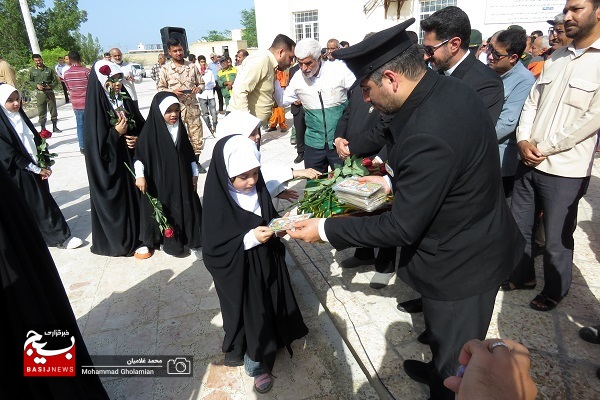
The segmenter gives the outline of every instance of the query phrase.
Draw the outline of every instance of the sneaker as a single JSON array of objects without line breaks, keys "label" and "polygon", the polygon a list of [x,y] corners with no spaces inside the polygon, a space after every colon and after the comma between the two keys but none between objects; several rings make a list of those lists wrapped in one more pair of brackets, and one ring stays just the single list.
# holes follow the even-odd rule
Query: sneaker
[{"label": "sneaker", "polygon": [[75,249],[82,246],[83,244],[83,240],[77,237],[71,236],[69,238],[62,243],[60,247],[66,249]]},{"label": "sneaker", "polygon": [[207,170],[200,164],[198,164],[198,172],[202,174],[208,173],[207,172]]},{"label": "sneaker", "polygon": [[198,248],[194,249],[190,249],[190,254],[197,260],[202,260],[203,258],[203,256],[201,248]]},{"label": "sneaker", "polygon": [[277,130],[277,128],[275,127],[270,127],[265,131],[268,132],[272,132]]},{"label": "sneaker", "polygon": [[294,138],[293,136],[290,140],[290,144],[292,145],[296,145],[297,143],[295,136]]},{"label": "sneaker", "polygon": [[390,273],[384,273],[376,272],[372,278],[370,282],[370,287],[374,289],[380,289],[386,287],[389,283],[394,274],[394,272]]},{"label": "sneaker", "polygon": [[135,258],[140,259],[146,259],[151,257],[152,255],[149,248],[146,246],[141,246],[135,251],[134,256]]},{"label": "sneaker", "polygon": [[596,344],[600,344],[600,325],[596,326],[584,327],[579,330],[579,336],[584,340],[590,343]]},{"label": "sneaker", "polygon": [[297,164],[303,161],[304,159],[304,153],[299,153],[295,159],[294,158],[294,163]]}]

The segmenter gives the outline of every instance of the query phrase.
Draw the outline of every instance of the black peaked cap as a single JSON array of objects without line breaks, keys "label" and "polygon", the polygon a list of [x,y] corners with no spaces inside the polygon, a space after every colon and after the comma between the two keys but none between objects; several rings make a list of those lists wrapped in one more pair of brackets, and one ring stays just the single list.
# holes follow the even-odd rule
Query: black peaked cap
[{"label": "black peaked cap", "polygon": [[336,59],[343,60],[356,77],[356,84],[360,83],[365,77],[392,59],[405,51],[413,44],[406,32],[406,28],[415,22],[415,18],[411,18],[395,26],[378,32],[358,43],[347,48],[342,48],[332,52],[332,56]]}]

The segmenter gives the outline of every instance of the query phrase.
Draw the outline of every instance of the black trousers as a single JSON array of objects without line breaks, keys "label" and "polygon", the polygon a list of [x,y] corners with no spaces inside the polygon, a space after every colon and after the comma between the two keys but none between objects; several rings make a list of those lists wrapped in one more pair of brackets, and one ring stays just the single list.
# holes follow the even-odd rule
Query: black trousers
[{"label": "black trousers", "polygon": [[304,109],[302,105],[291,105],[291,111],[293,115],[293,121],[296,133],[296,146],[297,154],[303,154],[305,151],[305,133],[306,129],[305,118],[305,113]]},{"label": "black trousers", "polygon": [[426,329],[429,333],[430,345],[433,357],[430,374],[429,384],[431,392],[431,400],[455,400],[455,394],[443,386],[443,379],[455,375],[458,367],[458,356],[463,345],[468,341],[474,339],[485,339],[493,311],[498,288],[496,288],[481,294],[460,300],[446,301],[430,299],[423,297],[423,313]]},{"label": "black trousers", "polygon": [[538,214],[543,209],[543,221],[546,235],[543,259],[545,284],[542,293],[551,299],[559,301],[568,293],[572,279],[572,268],[574,244],[573,234],[576,228],[577,222],[578,202],[586,192],[590,178],[569,178],[546,174],[520,163],[516,173],[512,199],[511,210],[517,224],[526,241],[524,255],[510,277],[511,281],[517,284],[523,284],[536,279],[534,266],[533,245]]},{"label": "black trousers", "polygon": [[221,86],[220,86],[217,81],[213,90],[216,95],[217,95],[219,102],[219,112],[222,112],[224,107],[224,101],[222,93]]},{"label": "black trousers", "polygon": [[328,171],[328,166],[332,170],[343,163],[336,151],[332,149],[326,144],[324,149],[317,149],[309,146],[305,146],[305,154],[304,158],[305,168],[313,168],[319,172],[324,173]]}]

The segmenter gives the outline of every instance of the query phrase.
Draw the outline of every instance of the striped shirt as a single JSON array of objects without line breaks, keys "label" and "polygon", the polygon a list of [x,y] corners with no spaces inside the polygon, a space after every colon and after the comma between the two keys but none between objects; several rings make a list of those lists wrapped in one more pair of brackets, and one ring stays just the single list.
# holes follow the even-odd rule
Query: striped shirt
[{"label": "striped shirt", "polygon": [[64,72],[64,80],[68,89],[73,109],[77,110],[81,110],[85,109],[85,102],[90,70],[87,68],[77,65],[73,65],[68,70]]}]

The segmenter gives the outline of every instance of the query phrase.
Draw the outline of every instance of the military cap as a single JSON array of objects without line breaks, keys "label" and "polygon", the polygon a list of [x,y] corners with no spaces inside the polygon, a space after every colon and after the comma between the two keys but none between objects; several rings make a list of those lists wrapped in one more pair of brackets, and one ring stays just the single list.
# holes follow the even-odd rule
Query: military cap
[{"label": "military cap", "polygon": [[332,52],[332,56],[336,59],[343,60],[356,77],[356,81],[355,85],[359,83],[368,75],[408,49],[413,44],[405,29],[416,21],[413,17],[407,20],[395,26],[378,32],[358,43],[347,48],[342,48]]},{"label": "military cap", "polygon": [[482,43],[482,35],[480,31],[472,28],[471,32],[469,44],[469,47],[480,47]]},{"label": "military cap", "polygon": [[553,26],[557,25],[558,24],[563,24],[564,22],[564,14],[562,13],[555,15],[554,19],[550,20],[547,20],[547,23]]}]

